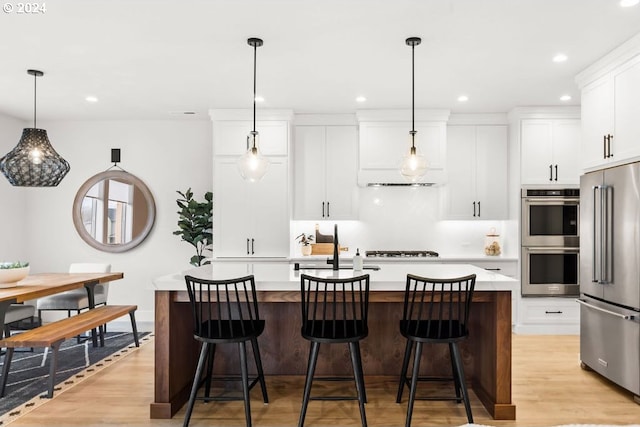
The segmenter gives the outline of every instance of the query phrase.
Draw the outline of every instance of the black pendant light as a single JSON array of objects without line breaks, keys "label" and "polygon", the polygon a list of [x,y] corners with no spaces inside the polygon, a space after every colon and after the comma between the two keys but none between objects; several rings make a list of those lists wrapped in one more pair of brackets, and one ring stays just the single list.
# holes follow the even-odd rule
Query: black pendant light
[{"label": "black pendant light", "polygon": [[257,47],[263,46],[263,40],[258,38],[248,38],[247,43],[254,48],[253,99],[253,129],[247,137],[248,151],[239,158],[237,163],[240,173],[244,179],[253,182],[260,180],[266,172],[269,165],[269,160],[260,154],[259,149],[259,134],[256,130],[256,65]]},{"label": "black pendant light", "polygon": [[415,76],[414,53],[415,47],[421,43],[421,39],[418,37],[411,37],[406,39],[406,44],[412,48],[412,130],[409,132],[411,145],[409,152],[403,159],[401,169],[401,173],[409,182],[417,182],[421,177],[425,175],[427,168],[426,158],[422,155],[418,154],[415,144],[415,141],[417,132],[415,129]]},{"label": "black pendant light", "polygon": [[27,73],[34,76],[34,121],[33,128],[25,128],[21,138],[16,147],[0,159],[0,170],[13,186],[36,187],[52,187],[58,185],[70,169],[69,163],[56,152],[49,141],[46,130],[36,128],[37,77],[45,75],[41,70],[28,70]]}]

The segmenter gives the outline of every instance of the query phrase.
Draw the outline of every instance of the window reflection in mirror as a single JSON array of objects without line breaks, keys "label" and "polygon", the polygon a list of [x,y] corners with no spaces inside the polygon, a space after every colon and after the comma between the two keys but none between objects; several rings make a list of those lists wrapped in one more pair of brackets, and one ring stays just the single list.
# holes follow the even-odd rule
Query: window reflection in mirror
[{"label": "window reflection in mirror", "polygon": [[124,171],[108,171],[97,175],[88,180],[79,190],[74,203],[74,223],[81,237],[89,244],[99,249],[114,252],[120,252],[131,248],[138,244],[146,237],[154,222],[155,208],[152,196],[145,184],[136,177]]}]

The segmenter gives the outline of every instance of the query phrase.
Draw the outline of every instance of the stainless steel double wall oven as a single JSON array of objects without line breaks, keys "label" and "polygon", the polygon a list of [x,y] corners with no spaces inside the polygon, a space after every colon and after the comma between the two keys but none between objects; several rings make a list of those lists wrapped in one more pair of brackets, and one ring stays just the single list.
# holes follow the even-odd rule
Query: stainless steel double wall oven
[{"label": "stainless steel double wall oven", "polygon": [[580,220],[579,195],[580,190],[576,188],[557,189],[524,188],[522,192],[521,205],[521,270],[522,296],[543,296],[556,295],[575,296],[579,295]]}]

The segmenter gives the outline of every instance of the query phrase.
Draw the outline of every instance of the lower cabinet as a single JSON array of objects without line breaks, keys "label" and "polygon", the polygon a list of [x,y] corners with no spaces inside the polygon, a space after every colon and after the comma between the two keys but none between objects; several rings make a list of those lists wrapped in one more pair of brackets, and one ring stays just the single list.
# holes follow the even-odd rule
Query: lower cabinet
[{"label": "lower cabinet", "polygon": [[214,241],[213,252],[216,257],[288,257],[289,253],[288,174],[288,162],[286,158],[272,157],[266,174],[260,181],[252,183],[244,181],[237,170],[237,157],[217,157],[214,163],[214,224],[213,237]]},{"label": "lower cabinet", "polygon": [[[518,278],[518,262],[515,260],[492,260],[490,261],[474,261],[472,264],[480,268],[507,276],[516,279]],[[520,297],[519,283],[512,291],[511,299],[512,303],[512,324],[514,327],[517,323],[518,317],[518,301]]]},{"label": "lower cabinet", "polygon": [[579,304],[571,297],[549,297],[533,298],[525,297],[520,299],[519,306],[519,315],[515,332],[526,334],[552,334],[556,335],[563,334],[579,334],[580,320],[580,311]]}]

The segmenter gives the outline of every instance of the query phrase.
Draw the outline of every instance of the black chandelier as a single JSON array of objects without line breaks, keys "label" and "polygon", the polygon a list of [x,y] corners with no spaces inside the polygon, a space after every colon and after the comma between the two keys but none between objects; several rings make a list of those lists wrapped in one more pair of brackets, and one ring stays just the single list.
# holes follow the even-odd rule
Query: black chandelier
[{"label": "black chandelier", "polygon": [[46,130],[37,128],[36,123],[37,78],[45,74],[40,70],[28,70],[27,73],[34,76],[34,117],[33,128],[24,128],[22,136],[15,148],[0,159],[0,170],[13,186],[34,187],[50,187],[57,186],[70,170],[70,164],[56,152],[49,141]]}]

